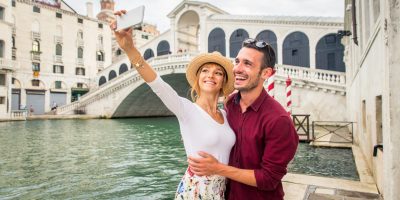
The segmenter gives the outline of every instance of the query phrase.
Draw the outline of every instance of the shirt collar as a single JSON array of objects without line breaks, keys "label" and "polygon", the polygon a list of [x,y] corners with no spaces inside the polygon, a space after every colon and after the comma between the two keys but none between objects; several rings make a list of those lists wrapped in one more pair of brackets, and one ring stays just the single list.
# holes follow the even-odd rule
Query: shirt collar
[{"label": "shirt collar", "polygon": [[[264,99],[269,97],[269,96],[265,90],[266,89],[262,89],[261,93],[260,94],[256,100],[248,107],[251,108],[255,111],[257,112],[261,106]],[[240,103],[241,95],[239,91],[234,97],[233,100],[235,104],[239,104]]]}]

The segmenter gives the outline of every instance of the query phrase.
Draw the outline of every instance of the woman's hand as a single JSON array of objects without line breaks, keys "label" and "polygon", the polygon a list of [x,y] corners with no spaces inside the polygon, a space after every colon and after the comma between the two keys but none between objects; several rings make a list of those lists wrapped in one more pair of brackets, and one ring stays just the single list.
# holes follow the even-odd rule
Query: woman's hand
[{"label": "woman's hand", "polygon": [[[117,25],[116,20],[115,20],[111,22],[110,27],[114,32],[116,40],[121,48],[126,52],[129,50],[130,50],[135,47],[133,43],[132,34],[132,28],[125,29],[117,31],[116,32]],[[122,10],[121,11],[117,11],[113,14],[120,17],[126,13],[126,10]]]}]

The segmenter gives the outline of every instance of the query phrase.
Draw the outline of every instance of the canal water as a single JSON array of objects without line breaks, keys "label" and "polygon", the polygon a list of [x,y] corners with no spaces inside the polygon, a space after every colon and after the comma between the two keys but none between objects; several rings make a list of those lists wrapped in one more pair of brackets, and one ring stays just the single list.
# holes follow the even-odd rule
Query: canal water
[{"label": "canal water", "polygon": [[[186,160],[182,142],[179,133],[179,127],[176,118],[137,118],[133,119],[99,120],[54,120],[11,122],[0,123],[0,199],[173,199],[177,185],[186,168]],[[355,168],[351,150],[347,149],[314,148],[305,144],[300,144],[296,157],[289,167],[289,172],[357,180],[358,176]]]}]

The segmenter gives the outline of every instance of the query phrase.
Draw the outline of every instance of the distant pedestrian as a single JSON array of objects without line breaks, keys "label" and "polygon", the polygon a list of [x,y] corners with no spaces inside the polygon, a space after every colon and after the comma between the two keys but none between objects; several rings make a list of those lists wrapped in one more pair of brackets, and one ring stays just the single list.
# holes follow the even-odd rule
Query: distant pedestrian
[{"label": "distant pedestrian", "polygon": [[30,117],[32,114],[33,116],[34,110],[34,109],[32,105],[30,105],[29,112]]},{"label": "distant pedestrian", "polygon": [[53,103],[53,104],[51,108],[52,111],[57,109],[57,104],[54,100]]}]

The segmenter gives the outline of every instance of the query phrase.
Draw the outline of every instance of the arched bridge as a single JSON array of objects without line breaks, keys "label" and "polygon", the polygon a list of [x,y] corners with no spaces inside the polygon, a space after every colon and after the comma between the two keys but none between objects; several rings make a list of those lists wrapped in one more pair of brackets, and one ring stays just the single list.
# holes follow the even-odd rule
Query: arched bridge
[{"label": "arched bridge", "polygon": [[[120,117],[166,116],[171,114],[144,82],[135,69],[131,68],[94,89],[82,97],[77,101],[59,108],[57,114],[67,115],[82,112],[87,114],[104,116],[109,118]],[[275,92],[276,99],[285,105],[285,80],[289,75],[292,79],[292,93],[293,113],[302,114],[310,114],[314,116],[313,120],[344,120],[345,106],[337,106],[339,103],[345,105],[345,73],[283,65],[276,65],[276,81]],[[165,55],[149,59],[148,62],[166,82],[167,82],[182,96],[189,97],[189,86],[184,75],[188,62],[198,53],[181,53],[183,54]],[[116,63],[113,68],[117,68],[122,65],[130,62],[125,58]]]}]

